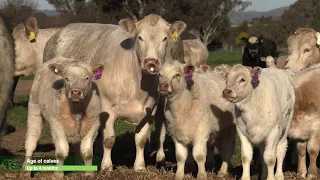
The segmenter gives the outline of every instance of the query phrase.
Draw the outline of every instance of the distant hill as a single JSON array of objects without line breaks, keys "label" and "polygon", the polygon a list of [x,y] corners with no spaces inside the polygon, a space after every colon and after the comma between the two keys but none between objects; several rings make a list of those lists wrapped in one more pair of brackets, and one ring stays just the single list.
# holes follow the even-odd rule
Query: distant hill
[{"label": "distant hill", "polygon": [[244,21],[246,20],[250,22],[253,18],[255,18],[263,16],[267,17],[272,15],[273,19],[279,19],[283,13],[283,12],[289,8],[289,6],[285,6],[287,7],[283,7],[279,8],[264,12],[254,11],[241,12],[231,11],[228,16],[229,16],[232,25],[233,24],[240,24]]},{"label": "distant hill", "polygon": [[38,10],[40,9],[36,10],[37,12],[46,14],[48,16],[55,16],[59,15],[58,11],[57,13],[56,10]]}]

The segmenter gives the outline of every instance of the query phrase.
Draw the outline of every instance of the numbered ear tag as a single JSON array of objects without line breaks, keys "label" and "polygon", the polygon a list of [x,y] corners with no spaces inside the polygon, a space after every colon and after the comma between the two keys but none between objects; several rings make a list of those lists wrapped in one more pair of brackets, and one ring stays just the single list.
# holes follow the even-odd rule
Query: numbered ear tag
[{"label": "numbered ear tag", "polygon": [[177,31],[175,31],[172,36],[172,42],[176,42],[178,38],[178,34]]},{"label": "numbered ear tag", "polygon": [[30,32],[29,36],[29,40],[32,41],[34,41],[36,36],[34,32]]}]

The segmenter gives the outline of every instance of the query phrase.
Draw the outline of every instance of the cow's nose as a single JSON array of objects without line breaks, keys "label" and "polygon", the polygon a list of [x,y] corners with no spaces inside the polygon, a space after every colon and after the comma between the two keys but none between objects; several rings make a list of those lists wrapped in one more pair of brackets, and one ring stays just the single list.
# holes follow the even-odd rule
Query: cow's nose
[{"label": "cow's nose", "polygon": [[150,74],[157,74],[160,68],[160,61],[158,59],[152,58],[147,58],[145,59],[144,60],[144,65],[145,69],[147,69]]},{"label": "cow's nose", "polygon": [[229,97],[231,95],[232,91],[232,90],[226,88],[226,89],[223,90],[223,97]]},{"label": "cow's nose", "polygon": [[167,91],[168,89],[168,85],[169,87],[168,83],[160,83],[160,89],[159,87],[160,91]]},{"label": "cow's nose", "polygon": [[81,97],[82,93],[82,91],[80,90],[71,90],[71,97],[73,98],[77,98]]}]

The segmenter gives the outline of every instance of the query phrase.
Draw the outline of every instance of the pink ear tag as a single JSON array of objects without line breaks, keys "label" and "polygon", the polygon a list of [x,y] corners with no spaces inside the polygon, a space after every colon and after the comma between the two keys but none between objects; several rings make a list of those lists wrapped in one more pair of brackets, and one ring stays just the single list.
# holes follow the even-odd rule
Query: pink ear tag
[{"label": "pink ear tag", "polygon": [[95,80],[101,79],[102,75],[102,72],[100,67],[99,70],[95,73],[94,77],[94,81]]},{"label": "pink ear tag", "polygon": [[193,76],[193,73],[191,69],[189,70],[188,71],[186,75],[185,78],[186,81],[191,81]]},{"label": "pink ear tag", "polygon": [[259,72],[255,72],[253,76],[252,75],[252,79],[251,83],[254,84],[258,83],[259,81],[259,74],[258,76]]}]

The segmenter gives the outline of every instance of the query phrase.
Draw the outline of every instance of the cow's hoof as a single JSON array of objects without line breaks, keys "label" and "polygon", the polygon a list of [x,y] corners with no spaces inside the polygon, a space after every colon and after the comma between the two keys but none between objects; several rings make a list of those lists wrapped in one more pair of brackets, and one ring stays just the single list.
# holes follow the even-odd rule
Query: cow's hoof
[{"label": "cow's hoof", "polygon": [[228,174],[227,172],[223,172],[219,171],[217,175],[219,178],[223,178],[229,175]]},{"label": "cow's hoof", "polygon": [[197,178],[197,180],[206,180],[207,178],[207,173],[198,173]]},{"label": "cow's hoof", "polygon": [[316,180],[317,178],[317,176],[312,174],[308,174],[307,178],[305,179],[310,180]]},{"label": "cow's hoof", "polygon": [[251,180],[250,177],[241,177],[241,179],[239,180]]},{"label": "cow's hoof", "polygon": [[279,173],[280,174],[276,174],[275,176],[276,180],[284,180],[284,175]]},{"label": "cow's hoof", "polygon": [[306,178],[307,172],[305,169],[304,171],[300,171],[299,170],[298,175],[304,179]]},{"label": "cow's hoof", "polygon": [[101,166],[101,171],[113,171],[113,166],[112,165],[110,166]]},{"label": "cow's hoof", "polygon": [[184,174],[177,174],[176,172],[175,176],[175,180],[183,180],[184,176]]},{"label": "cow's hoof", "polygon": [[53,175],[54,179],[58,180],[62,180],[64,176],[64,173],[62,172],[57,171],[53,173]]}]

